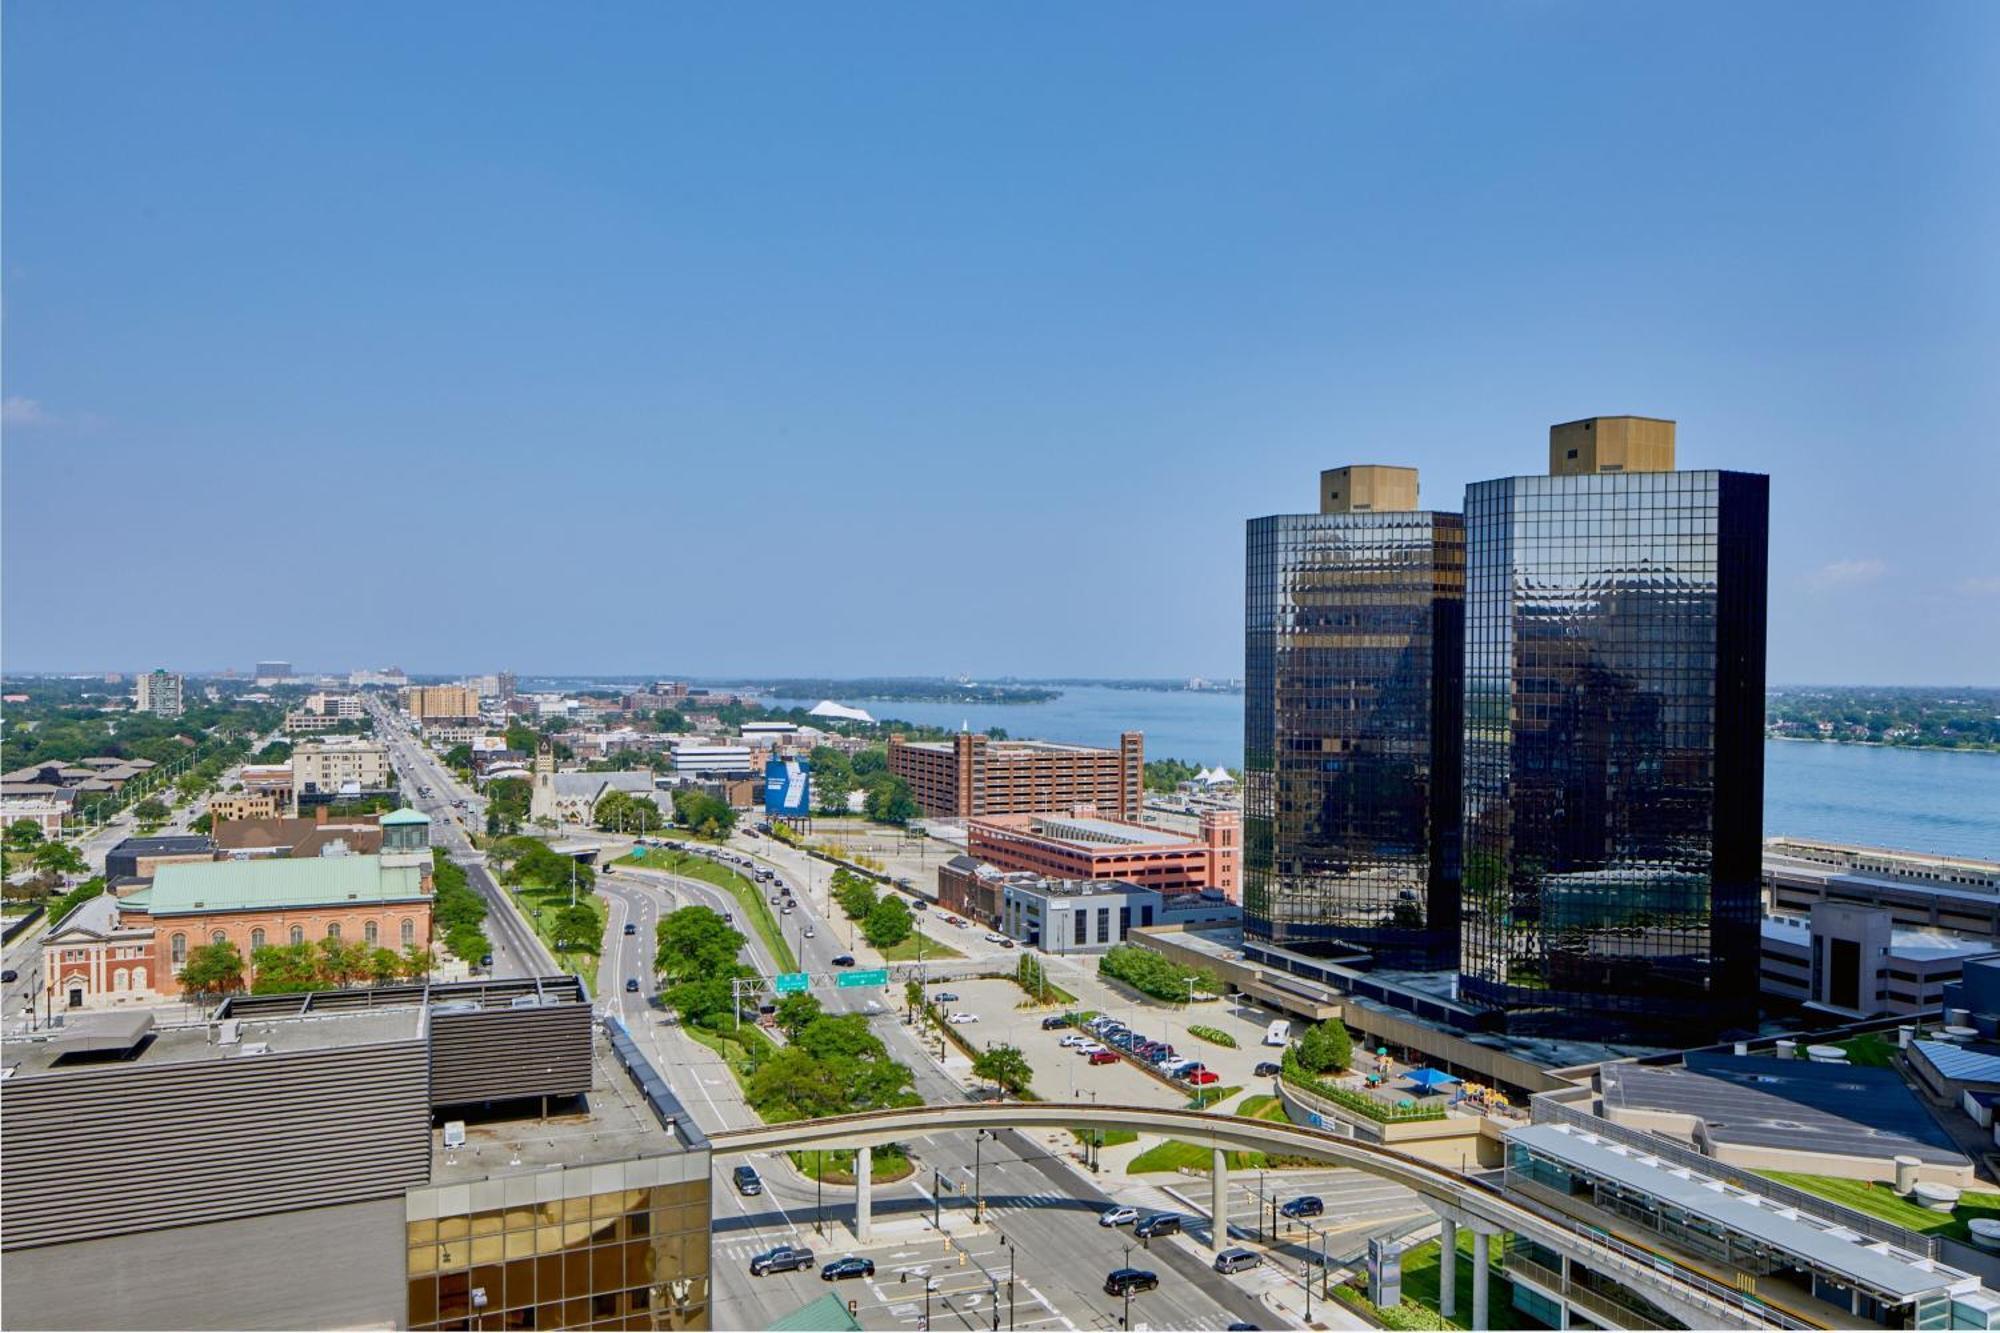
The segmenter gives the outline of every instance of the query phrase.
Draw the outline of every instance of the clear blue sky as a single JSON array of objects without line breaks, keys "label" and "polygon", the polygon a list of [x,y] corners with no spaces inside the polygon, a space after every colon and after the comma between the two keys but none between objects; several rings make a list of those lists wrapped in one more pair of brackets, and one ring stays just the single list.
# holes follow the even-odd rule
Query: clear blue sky
[{"label": "clear blue sky", "polygon": [[716,673],[1241,674],[1243,520],[1313,506],[1318,469],[1356,460],[1419,465],[1428,504],[1456,509],[1467,481],[1542,470],[1549,423],[1613,411],[1677,417],[1682,463],[1773,474],[1772,680],[1994,683],[2000,650],[2000,4],[912,5],[9,3],[4,19],[4,660],[11,669],[246,666],[262,655],[322,668]]}]

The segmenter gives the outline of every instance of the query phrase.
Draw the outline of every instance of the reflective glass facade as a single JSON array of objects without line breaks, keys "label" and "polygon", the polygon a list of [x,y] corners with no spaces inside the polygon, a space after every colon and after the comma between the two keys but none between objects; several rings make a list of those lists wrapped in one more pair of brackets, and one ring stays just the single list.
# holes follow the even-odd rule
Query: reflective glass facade
[{"label": "reflective glass facade", "polygon": [[1392,511],[1272,516],[1249,521],[1247,535],[1244,904],[1248,936],[1319,954],[1365,950],[1397,965],[1453,966],[1457,933],[1459,773],[1465,558],[1464,521],[1456,514]]},{"label": "reflective glass facade", "polygon": [[409,1329],[702,1329],[708,1327],[710,1198],[708,1179],[703,1179],[459,1212],[407,1223]]},{"label": "reflective glass facade", "polygon": [[1509,1028],[1615,1039],[1658,1031],[1713,1032],[1755,1024],[1757,988],[1768,478],[1739,472],[1688,471],[1509,478],[1467,489],[1464,855],[1460,998],[1505,1011]]}]

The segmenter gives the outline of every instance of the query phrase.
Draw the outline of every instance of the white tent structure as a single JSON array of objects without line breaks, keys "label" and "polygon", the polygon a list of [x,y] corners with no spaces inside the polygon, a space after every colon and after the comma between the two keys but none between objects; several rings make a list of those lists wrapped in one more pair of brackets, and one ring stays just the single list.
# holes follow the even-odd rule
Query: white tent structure
[{"label": "white tent structure", "polygon": [[822,700],[809,710],[809,716],[873,724],[877,720],[864,710],[841,705],[830,700]]}]

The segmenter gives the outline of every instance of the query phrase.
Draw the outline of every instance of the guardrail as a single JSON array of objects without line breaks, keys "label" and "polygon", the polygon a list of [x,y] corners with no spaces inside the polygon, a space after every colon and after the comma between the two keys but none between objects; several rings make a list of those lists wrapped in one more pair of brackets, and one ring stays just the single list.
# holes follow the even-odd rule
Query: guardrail
[{"label": "guardrail", "polygon": [[37,904],[27,913],[9,922],[0,934],[0,945],[10,944],[46,913],[43,905]]}]

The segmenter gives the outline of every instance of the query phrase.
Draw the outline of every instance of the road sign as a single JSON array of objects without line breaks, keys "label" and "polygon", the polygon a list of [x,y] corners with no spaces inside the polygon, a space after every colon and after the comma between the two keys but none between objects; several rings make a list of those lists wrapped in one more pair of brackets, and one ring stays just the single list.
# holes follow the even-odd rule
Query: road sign
[{"label": "road sign", "polygon": [[838,976],[836,985],[840,988],[848,988],[878,986],[887,986],[889,979],[888,969],[884,969],[841,972]]},{"label": "road sign", "polygon": [[802,993],[809,990],[810,982],[809,974],[802,972],[776,974],[774,981],[774,991],[778,994]]}]

